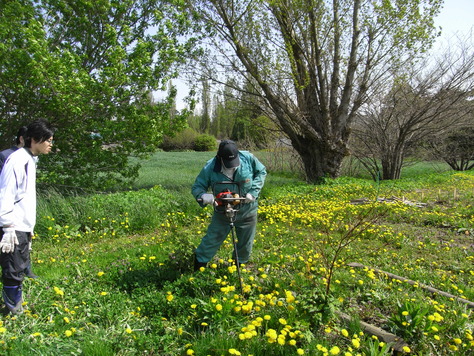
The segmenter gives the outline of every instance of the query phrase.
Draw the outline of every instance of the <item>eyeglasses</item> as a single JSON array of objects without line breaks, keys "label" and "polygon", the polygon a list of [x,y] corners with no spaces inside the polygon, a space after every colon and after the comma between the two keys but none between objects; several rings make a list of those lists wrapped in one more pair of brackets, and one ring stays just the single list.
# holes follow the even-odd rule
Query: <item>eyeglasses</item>
[{"label": "eyeglasses", "polygon": [[53,139],[50,139],[43,141],[51,145],[54,144],[54,140]]}]

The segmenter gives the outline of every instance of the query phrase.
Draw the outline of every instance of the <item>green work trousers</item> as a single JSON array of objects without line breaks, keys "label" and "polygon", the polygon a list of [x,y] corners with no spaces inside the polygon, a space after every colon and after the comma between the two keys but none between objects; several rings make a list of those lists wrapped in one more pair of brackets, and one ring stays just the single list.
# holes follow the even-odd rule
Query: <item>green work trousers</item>
[{"label": "green work trousers", "polygon": [[[256,230],[257,218],[257,203],[245,204],[237,213],[236,218],[234,223],[235,233],[237,240],[238,263],[247,263],[250,257],[253,245]],[[224,213],[214,212],[211,222],[204,237],[195,252],[197,261],[204,263],[209,262],[217,252],[219,248],[230,232],[231,226],[229,218]],[[235,261],[235,250],[232,255]]]}]

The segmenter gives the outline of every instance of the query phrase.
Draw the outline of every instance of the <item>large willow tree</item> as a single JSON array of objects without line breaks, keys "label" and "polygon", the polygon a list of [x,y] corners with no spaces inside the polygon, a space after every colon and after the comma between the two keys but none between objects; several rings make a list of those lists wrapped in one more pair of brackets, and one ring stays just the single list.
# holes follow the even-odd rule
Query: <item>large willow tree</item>
[{"label": "large willow tree", "polygon": [[19,126],[38,118],[46,118],[58,129],[55,138],[55,153],[44,157],[39,161],[43,181],[60,185],[104,189],[127,183],[137,175],[138,166],[129,163],[130,156],[142,156],[154,151],[163,135],[183,126],[186,119],[174,112],[174,91],[170,90],[168,99],[158,102],[153,101],[152,91],[165,89],[169,79],[177,75],[177,66],[192,55],[192,41],[182,41],[190,26],[189,18],[184,15],[178,1],[154,0],[43,0],[39,1],[14,0],[0,2],[0,130],[3,148],[8,147]]},{"label": "large willow tree", "polygon": [[214,36],[210,53],[212,65],[223,64],[226,77],[238,72],[246,81],[256,81],[262,98],[277,124],[288,137],[304,163],[308,181],[316,182],[325,177],[335,177],[339,175],[343,158],[348,154],[347,146],[352,124],[358,111],[366,102],[367,97],[377,90],[378,85],[389,77],[392,69],[415,57],[431,45],[435,34],[433,18],[439,11],[441,0],[227,0],[190,0],[194,9],[206,23],[206,30],[213,29]]}]

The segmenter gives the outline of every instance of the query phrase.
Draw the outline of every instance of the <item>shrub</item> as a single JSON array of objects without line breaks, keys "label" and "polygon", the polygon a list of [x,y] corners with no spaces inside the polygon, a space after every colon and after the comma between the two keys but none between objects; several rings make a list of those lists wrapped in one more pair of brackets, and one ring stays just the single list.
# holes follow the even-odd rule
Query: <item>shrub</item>
[{"label": "shrub", "polygon": [[217,141],[214,136],[205,134],[203,134],[196,137],[194,143],[194,150],[203,152],[204,151],[211,151],[216,150],[217,146]]},{"label": "shrub", "polygon": [[194,143],[196,138],[199,134],[195,130],[191,128],[187,128],[182,131],[178,133],[173,137],[169,136],[165,136],[162,143],[160,147],[165,151],[175,151],[194,150]]}]

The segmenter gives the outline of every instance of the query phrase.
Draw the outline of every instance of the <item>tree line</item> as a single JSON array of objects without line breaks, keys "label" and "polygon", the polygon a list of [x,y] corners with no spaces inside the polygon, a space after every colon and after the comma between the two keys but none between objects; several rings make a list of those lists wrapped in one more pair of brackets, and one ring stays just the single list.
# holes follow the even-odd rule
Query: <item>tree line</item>
[{"label": "tree line", "polygon": [[[436,58],[429,51],[439,33],[433,21],[443,2],[439,0],[406,0],[394,2],[291,0],[263,1],[189,0],[64,1],[55,0],[37,1],[13,0],[1,5],[0,77],[1,143],[6,149],[19,126],[41,116],[49,120],[59,129],[55,139],[56,153],[40,161],[41,180],[53,184],[105,189],[128,184],[137,176],[139,165],[130,157],[145,157],[159,148],[164,137],[173,135],[186,127],[220,138],[229,138],[261,148],[275,138],[284,138],[298,154],[303,164],[307,181],[314,183],[325,177],[338,177],[343,159],[349,155],[357,157],[371,173],[385,179],[398,179],[405,158],[422,148],[449,163],[453,169],[471,169],[473,158],[473,76],[472,37],[458,41]],[[168,86],[171,79],[187,74],[200,90],[200,112],[196,114],[192,108],[176,111],[176,88]],[[160,101],[153,100],[153,92],[167,89],[167,97]]]}]

